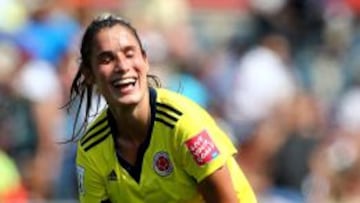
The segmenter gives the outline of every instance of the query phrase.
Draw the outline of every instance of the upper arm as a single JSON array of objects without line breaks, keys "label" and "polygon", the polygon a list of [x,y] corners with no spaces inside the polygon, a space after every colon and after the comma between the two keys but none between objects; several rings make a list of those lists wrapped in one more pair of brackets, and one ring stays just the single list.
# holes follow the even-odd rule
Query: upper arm
[{"label": "upper arm", "polygon": [[225,133],[212,121],[203,116],[202,119],[196,118],[187,118],[181,121],[180,133],[178,144],[180,147],[179,153],[180,161],[184,167],[184,169],[188,175],[196,179],[197,182],[201,182],[205,178],[226,164],[227,160],[233,156],[237,151]]},{"label": "upper arm", "polygon": [[237,196],[233,185],[232,182],[229,170],[226,165],[224,165],[213,173],[204,179],[198,184],[198,188],[204,199],[207,203],[233,203],[238,202]]},{"label": "upper arm", "polygon": [[188,175],[196,179],[198,183],[198,188],[207,203],[227,203],[238,202],[236,192],[232,183],[233,182],[230,173],[230,171],[227,165],[228,160],[231,159],[236,150],[227,136],[212,120],[200,119],[189,119],[183,132],[183,147],[182,154],[184,165],[184,169]]}]

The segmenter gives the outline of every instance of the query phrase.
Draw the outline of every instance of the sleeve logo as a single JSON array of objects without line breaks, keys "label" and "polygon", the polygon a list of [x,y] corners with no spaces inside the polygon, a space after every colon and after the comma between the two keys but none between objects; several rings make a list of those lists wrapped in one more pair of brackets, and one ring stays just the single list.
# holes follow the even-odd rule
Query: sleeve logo
[{"label": "sleeve logo", "polygon": [[206,130],[203,130],[198,134],[186,141],[185,143],[197,164],[201,166],[209,162],[213,159],[219,155],[219,151]]},{"label": "sleeve logo", "polygon": [[84,168],[80,166],[76,166],[77,176],[78,190],[80,195],[84,195],[85,194],[84,183],[84,174],[85,170]]}]

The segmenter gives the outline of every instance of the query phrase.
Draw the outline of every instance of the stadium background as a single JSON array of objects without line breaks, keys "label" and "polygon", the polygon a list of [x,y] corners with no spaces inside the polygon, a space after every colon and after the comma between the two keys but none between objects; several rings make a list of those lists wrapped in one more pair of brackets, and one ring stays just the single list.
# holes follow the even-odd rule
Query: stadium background
[{"label": "stadium background", "polygon": [[116,13],[128,18],[138,29],[152,65],[152,72],[160,77],[164,87],[173,89],[189,97],[207,109],[229,135],[239,150],[237,160],[252,184],[261,203],[340,202],[360,202],[360,56],[359,0],[204,0],[11,0],[0,0],[0,202],[14,202],[14,198],[21,202],[76,202],[76,183],[74,171],[74,144],[57,144],[70,138],[73,116],[60,109],[67,100],[69,87],[79,59],[79,42],[83,29],[95,14],[105,11]]}]

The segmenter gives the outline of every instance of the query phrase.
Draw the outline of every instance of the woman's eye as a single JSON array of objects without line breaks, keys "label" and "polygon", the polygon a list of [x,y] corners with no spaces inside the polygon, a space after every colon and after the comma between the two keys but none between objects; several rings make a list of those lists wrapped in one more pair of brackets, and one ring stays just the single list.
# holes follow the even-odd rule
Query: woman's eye
[{"label": "woman's eye", "polygon": [[102,64],[107,64],[113,61],[114,57],[112,54],[101,54],[99,58],[99,63]]},{"label": "woman's eye", "polygon": [[126,53],[126,57],[130,58],[134,56],[134,51],[132,50],[128,50]]}]

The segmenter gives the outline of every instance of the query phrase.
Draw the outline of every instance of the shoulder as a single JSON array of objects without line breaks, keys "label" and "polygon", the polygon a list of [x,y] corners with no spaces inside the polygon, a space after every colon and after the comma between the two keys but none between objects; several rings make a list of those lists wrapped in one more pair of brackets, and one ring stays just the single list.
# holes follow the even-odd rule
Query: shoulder
[{"label": "shoulder", "polygon": [[170,127],[175,127],[179,130],[183,128],[189,128],[189,126],[203,126],[208,125],[213,123],[213,120],[206,110],[195,102],[179,93],[170,90],[164,89],[156,89],[157,93],[156,106],[156,115],[155,120],[161,122]]},{"label": "shoulder", "polygon": [[157,89],[157,96],[156,105],[162,107],[166,107],[170,108],[175,112],[179,114],[189,115],[190,114],[194,114],[206,111],[199,105],[190,99],[184,96],[179,93],[166,89],[159,88],[161,89]]},{"label": "shoulder", "polygon": [[86,170],[87,176],[99,180],[98,178],[107,176],[113,168],[116,162],[115,156],[115,152],[114,143],[112,138],[111,123],[110,115],[108,113],[108,109],[106,108],[93,120],[80,140],[79,139],[77,145],[76,160],[76,164],[80,172]]},{"label": "shoulder", "polygon": [[86,152],[90,150],[100,144],[105,140],[111,135],[111,130],[108,118],[107,112],[107,108],[105,108],[89,125],[84,134],[79,140],[78,143],[78,147],[81,149]]}]

